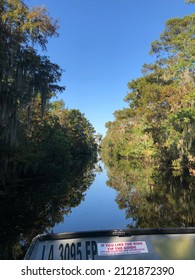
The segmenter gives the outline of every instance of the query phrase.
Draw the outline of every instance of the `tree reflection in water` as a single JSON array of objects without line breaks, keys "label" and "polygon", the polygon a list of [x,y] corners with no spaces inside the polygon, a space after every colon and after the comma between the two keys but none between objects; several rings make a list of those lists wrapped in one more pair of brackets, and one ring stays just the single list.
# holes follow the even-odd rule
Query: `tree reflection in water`
[{"label": "tree reflection in water", "polygon": [[144,161],[134,160],[129,161],[125,160],[121,160],[117,161],[106,162],[108,169],[108,180],[107,185],[112,187],[118,191],[116,201],[120,209],[126,209],[126,218],[133,218],[133,223],[126,226],[128,227],[154,228],[165,227],[190,227],[195,226],[195,177],[189,174],[188,170],[185,172],[178,174],[172,170],[161,169],[161,170]]},{"label": "tree reflection in water", "polygon": [[58,176],[58,181],[48,182],[41,180],[28,181],[24,182],[19,186],[6,187],[6,189],[0,191],[0,214],[1,218],[0,227],[0,259],[23,259],[25,253],[33,237],[34,237],[38,234],[47,232],[55,225],[53,224],[63,221],[64,215],[70,213],[72,208],[78,206],[84,198],[85,192],[94,181],[95,173],[93,172],[94,164],[93,162],[85,161],[78,162],[68,174],[62,175],[60,181]]}]

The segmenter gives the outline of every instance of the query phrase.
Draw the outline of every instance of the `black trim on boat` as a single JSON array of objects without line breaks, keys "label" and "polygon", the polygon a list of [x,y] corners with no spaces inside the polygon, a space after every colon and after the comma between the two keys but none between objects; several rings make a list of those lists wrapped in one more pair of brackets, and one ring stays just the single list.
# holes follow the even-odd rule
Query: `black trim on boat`
[{"label": "black trim on boat", "polygon": [[134,229],[114,230],[106,230],[92,231],[72,232],[61,233],[53,234],[42,234],[38,236],[39,241],[52,240],[68,239],[79,238],[93,237],[112,236],[123,236],[142,235],[146,235],[167,234],[190,234],[195,233],[195,227],[189,227],[187,228],[158,228],[146,229],[138,228]]}]

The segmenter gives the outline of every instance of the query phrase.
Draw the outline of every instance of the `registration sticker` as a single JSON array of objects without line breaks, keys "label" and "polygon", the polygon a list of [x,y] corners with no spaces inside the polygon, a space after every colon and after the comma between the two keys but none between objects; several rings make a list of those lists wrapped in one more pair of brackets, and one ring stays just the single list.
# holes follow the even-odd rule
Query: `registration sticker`
[{"label": "registration sticker", "polygon": [[148,253],[148,249],[145,241],[134,241],[132,242],[125,242],[107,243],[98,243],[98,256],[103,256],[122,255],[135,254]]}]

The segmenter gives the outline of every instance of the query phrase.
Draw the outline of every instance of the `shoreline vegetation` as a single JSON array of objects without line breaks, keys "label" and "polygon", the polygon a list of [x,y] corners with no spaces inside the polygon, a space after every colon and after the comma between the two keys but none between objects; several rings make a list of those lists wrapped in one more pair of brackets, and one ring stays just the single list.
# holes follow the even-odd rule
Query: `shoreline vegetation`
[{"label": "shoreline vegetation", "polygon": [[162,169],[171,169],[181,173],[187,170],[193,175],[195,172],[195,97],[195,39],[195,13],[181,18],[175,18],[169,19],[166,23],[164,32],[160,36],[159,40],[154,41],[151,45],[151,49],[150,54],[155,58],[155,62],[151,64],[144,64],[142,70],[143,76],[129,82],[128,85],[129,92],[124,99],[128,104],[128,107],[114,112],[115,120],[111,122],[106,122],[107,132],[101,143],[103,159],[107,161],[112,158],[119,160],[122,158],[130,159],[131,158],[153,162]]},{"label": "shoreline vegetation", "polygon": [[57,98],[58,94],[64,91],[65,87],[59,85],[63,71],[58,65],[50,61],[50,58],[45,55],[40,55],[38,48],[45,52],[47,48],[48,39],[58,35],[58,23],[50,17],[47,11],[44,7],[34,7],[30,9],[25,3],[25,1],[17,0],[2,0],[0,4],[0,24],[1,28],[0,37],[0,149],[0,186],[4,186],[11,183],[13,184],[25,178],[32,178],[42,176],[50,177],[57,176],[62,172],[68,172],[73,166],[78,157],[96,157],[97,148],[95,130],[86,118],[83,113],[76,109],[67,109],[63,101],[59,100],[53,101]]}]

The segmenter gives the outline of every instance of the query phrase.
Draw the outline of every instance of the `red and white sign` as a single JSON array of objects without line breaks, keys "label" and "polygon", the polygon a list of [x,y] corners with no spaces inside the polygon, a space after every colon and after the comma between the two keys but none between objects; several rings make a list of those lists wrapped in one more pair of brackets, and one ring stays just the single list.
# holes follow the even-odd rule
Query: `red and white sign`
[{"label": "red and white sign", "polygon": [[98,243],[98,255],[101,256],[121,255],[133,254],[148,253],[148,249],[145,241],[134,241],[132,242],[126,242],[108,243]]}]

